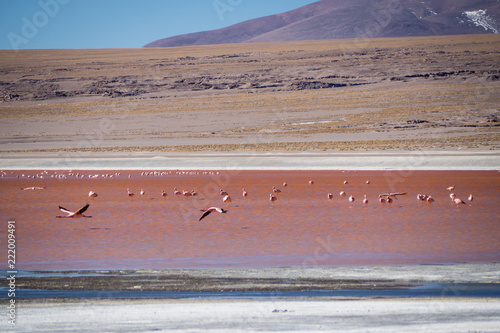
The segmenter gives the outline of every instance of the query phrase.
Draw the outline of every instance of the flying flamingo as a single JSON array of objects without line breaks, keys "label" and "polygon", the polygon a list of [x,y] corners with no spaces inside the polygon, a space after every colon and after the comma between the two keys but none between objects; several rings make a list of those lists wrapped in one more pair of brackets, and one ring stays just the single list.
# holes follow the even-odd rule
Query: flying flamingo
[{"label": "flying flamingo", "polygon": [[[391,198],[398,199],[397,196],[400,195],[405,195],[408,193],[404,192],[391,192],[387,193],[379,194],[379,197],[386,196],[387,198]],[[392,200],[391,201],[392,203]]]},{"label": "flying flamingo", "polygon": [[200,221],[204,218],[211,213],[215,211],[219,213],[227,213],[227,210],[222,209],[224,208],[215,207],[211,207],[206,210],[200,210],[204,212],[200,218],[199,217],[199,221]]},{"label": "flying flamingo", "polygon": [[21,190],[41,190],[46,188],[44,187],[24,187],[26,188],[21,188]]},{"label": "flying flamingo", "polygon": [[89,196],[90,198],[94,198],[98,196],[98,194],[93,191],[89,191],[88,197]]},{"label": "flying flamingo", "polygon": [[70,211],[67,209],[60,206],[59,207],[60,210],[68,214],[67,216],[56,216],[56,218],[79,218],[83,217],[87,218],[91,218],[93,216],[87,216],[82,214],[88,209],[89,205],[90,204],[87,204],[74,212]]}]

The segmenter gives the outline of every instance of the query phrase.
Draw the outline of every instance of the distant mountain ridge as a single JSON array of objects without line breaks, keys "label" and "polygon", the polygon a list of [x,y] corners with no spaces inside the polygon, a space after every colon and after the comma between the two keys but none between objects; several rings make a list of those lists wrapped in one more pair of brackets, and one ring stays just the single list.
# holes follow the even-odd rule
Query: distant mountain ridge
[{"label": "distant mountain ridge", "polygon": [[323,0],[283,13],[250,20],[215,30],[187,34],[161,39],[148,44],[143,47],[166,47],[236,43],[271,42],[353,38],[396,37],[496,33],[500,33],[500,0],[494,0],[331,0]]}]

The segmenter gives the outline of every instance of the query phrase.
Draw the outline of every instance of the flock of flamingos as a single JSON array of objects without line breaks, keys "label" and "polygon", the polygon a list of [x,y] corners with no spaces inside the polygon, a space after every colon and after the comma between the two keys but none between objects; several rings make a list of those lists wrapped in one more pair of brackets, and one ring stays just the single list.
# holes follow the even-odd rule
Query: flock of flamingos
[{"label": "flock of flamingos", "polygon": [[[57,216],[57,218],[90,218],[91,216],[82,214],[89,208],[90,204],[87,204],[74,212],[61,206],[58,208],[67,215]],[[390,203],[399,196],[408,194],[405,192],[389,192],[380,194],[378,200],[381,204]],[[223,208],[214,206],[203,210],[199,222],[213,212],[223,213],[227,213],[228,210]],[[450,197],[451,201],[458,206],[467,204],[466,202],[456,196],[454,192],[456,186],[452,186],[445,189],[451,192]],[[181,191],[174,187],[173,192],[174,196],[197,196],[197,192],[193,191]],[[272,203],[278,200],[278,195],[282,191],[274,186],[273,186],[269,195],[269,201]],[[422,194],[418,194],[416,199],[420,202],[426,202],[431,205],[434,201],[434,198],[430,195]],[[230,203],[232,200],[229,194],[221,188],[220,191],[220,195],[223,203]],[[21,190],[41,190],[46,187],[35,187],[25,187]],[[98,193],[91,191],[88,194],[89,198],[94,198],[98,197]],[[248,196],[248,193],[243,187],[241,195],[245,198]],[[327,200],[332,200],[335,196],[331,193],[327,193]],[[355,197],[351,195],[347,198],[350,203],[355,202]],[[361,202],[366,205],[369,203],[366,194]],[[127,190],[127,195],[132,198],[135,194],[128,189]],[[340,191],[339,196],[346,197],[347,195],[344,191]],[[471,193],[467,200],[472,203],[473,197]],[[167,192],[163,191],[160,194],[164,197],[168,196]],[[140,194],[141,196],[145,195],[145,191],[141,189]],[[282,186],[287,188],[288,184],[285,181]],[[309,184],[313,185],[314,181],[310,179]],[[116,177],[121,173],[115,173]],[[348,184],[348,181],[344,181],[344,184]],[[370,184],[370,181],[366,181],[366,184]],[[43,178],[43,176],[38,175],[36,176]],[[92,178],[92,175],[87,176]],[[145,173],[140,174],[144,175]]]}]

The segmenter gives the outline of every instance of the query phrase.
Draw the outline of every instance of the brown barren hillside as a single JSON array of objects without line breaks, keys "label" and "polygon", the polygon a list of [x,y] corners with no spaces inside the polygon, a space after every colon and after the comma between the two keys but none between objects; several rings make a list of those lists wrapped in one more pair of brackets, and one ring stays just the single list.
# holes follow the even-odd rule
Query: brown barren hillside
[{"label": "brown barren hillside", "polygon": [[0,51],[0,98],[1,132],[0,149],[3,153],[40,152],[53,153],[86,152],[268,150],[341,150],[499,148],[500,90],[500,40],[499,35],[365,39],[185,47],[181,48],[94,50],[42,50]]},{"label": "brown barren hillside", "polygon": [[149,43],[144,47],[167,47],[234,43],[273,42],[329,39],[392,37],[429,36],[467,34],[500,33],[500,3],[495,0],[351,0],[321,0],[284,13],[253,19],[216,30],[193,33],[165,38]]}]

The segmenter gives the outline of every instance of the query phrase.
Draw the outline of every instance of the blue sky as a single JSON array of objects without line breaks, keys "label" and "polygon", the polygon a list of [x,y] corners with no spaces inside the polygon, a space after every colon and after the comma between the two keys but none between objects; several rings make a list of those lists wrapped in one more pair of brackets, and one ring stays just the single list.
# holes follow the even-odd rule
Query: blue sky
[{"label": "blue sky", "polygon": [[291,10],[318,0],[148,0],[136,0],[132,1],[122,0],[0,0],[0,49],[45,49],[78,48],[136,48],[158,39],[187,33],[217,29],[250,19]]}]

